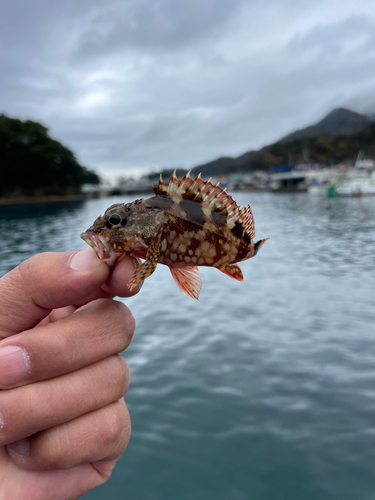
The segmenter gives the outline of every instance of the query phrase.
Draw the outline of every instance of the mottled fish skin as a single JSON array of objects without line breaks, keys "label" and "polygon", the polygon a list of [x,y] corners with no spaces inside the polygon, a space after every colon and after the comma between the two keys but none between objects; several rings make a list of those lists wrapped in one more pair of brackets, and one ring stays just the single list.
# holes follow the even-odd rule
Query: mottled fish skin
[{"label": "mottled fish skin", "polygon": [[236,263],[254,257],[266,239],[254,242],[255,234],[254,223],[250,205],[240,210],[235,201],[217,185],[202,181],[200,174],[194,181],[189,173],[180,181],[174,173],[167,184],[160,175],[159,187],[154,187],[155,196],[125,204],[115,204],[108,208],[81,237],[95,249],[99,258],[105,260],[112,266],[121,254],[127,253],[146,260],[134,273],[129,282],[129,289],[134,288],[138,283],[152,274],[159,263],[169,266],[173,277],[181,291],[194,299],[198,299],[201,286],[201,280],[196,266],[208,266],[215,267],[232,278],[243,281],[242,273]]}]

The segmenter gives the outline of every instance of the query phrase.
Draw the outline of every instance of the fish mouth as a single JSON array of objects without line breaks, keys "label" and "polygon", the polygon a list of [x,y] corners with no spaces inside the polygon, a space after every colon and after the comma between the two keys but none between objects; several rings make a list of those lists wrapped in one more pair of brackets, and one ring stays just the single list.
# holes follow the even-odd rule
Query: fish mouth
[{"label": "fish mouth", "polygon": [[106,240],[100,235],[89,229],[88,231],[81,233],[80,237],[94,250],[97,256],[101,260],[116,260],[112,258],[117,256],[116,252],[111,248]]}]

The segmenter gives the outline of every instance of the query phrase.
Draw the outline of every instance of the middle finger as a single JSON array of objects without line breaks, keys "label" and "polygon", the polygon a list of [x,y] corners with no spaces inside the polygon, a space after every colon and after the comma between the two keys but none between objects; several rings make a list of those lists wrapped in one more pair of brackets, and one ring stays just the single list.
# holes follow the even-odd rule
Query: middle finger
[{"label": "middle finger", "polygon": [[133,316],[129,310],[123,303],[107,299],[99,299],[79,309],[74,313],[53,323],[36,327],[31,330],[9,337],[0,343],[0,388],[7,388],[31,383],[52,378],[74,371],[127,348],[133,335],[135,324]]}]

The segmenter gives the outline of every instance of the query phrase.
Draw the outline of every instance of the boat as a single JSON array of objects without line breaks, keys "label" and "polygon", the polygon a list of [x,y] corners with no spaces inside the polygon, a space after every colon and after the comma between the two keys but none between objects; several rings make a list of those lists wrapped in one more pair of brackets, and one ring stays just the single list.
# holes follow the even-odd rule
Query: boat
[{"label": "boat", "polygon": [[360,150],[355,166],[335,188],[337,195],[342,196],[364,196],[375,195],[375,161],[370,159],[365,159],[361,151]]}]

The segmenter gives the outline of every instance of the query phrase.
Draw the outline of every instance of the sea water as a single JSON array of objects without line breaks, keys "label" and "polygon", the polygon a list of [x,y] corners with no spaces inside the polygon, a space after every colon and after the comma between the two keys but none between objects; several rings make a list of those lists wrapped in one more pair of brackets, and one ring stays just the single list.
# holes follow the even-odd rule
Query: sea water
[{"label": "sea water", "polygon": [[[241,264],[245,280],[242,284],[213,269],[202,268],[203,285],[199,303],[179,293],[167,268],[161,265],[147,281],[138,296],[124,300],[135,316],[137,327],[131,346],[123,353],[131,369],[131,384],[126,399],[132,419],[132,436],[128,447],[107,484],[88,494],[86,499],[173,500],[369,500],[375,498],[375,198],[311,198],[306,194],[280,195],[241,192],[234,195],[241,207],[251,202],[258,239],[270,237],[255,258]],[[112,203],[132,200],[125,197],[39,205],[0,206],[0,276],[36,252],[67,251],[85,247],[79,236]]]}]

